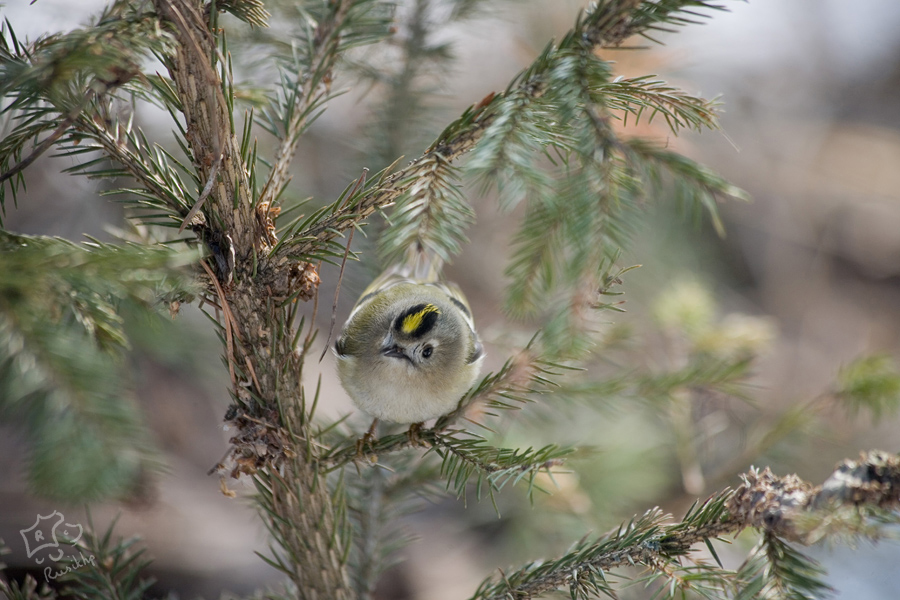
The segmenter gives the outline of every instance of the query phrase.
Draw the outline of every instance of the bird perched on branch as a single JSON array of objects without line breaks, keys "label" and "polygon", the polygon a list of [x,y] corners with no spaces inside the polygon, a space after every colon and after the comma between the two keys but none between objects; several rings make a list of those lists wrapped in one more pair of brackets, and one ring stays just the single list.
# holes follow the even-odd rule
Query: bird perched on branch
[{"label": "bird perched on branch", "polygon": [[408,260],[385,271],[361,295],[344,326],[334,348],[340,381],[357,407],[375,419],[366,436],[371,439],[379,420],[412,425],[409,436],[412,440],[424,421],[444,415],[452,411],[479,375],[484,356],[483,347],[475,330],[470,308],[458,285],[440,279],[440,261],[427,256],[422,250],[412,250]]}]

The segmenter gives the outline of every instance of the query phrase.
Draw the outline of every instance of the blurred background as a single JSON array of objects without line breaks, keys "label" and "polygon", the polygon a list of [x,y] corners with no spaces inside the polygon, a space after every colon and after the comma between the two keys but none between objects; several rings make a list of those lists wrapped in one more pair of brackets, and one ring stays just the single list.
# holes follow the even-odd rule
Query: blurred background
[{"label": "blurred background", "polygon": [[[517,489],[504,491],[499,517],[489,502],[431,501],[404,523],[419,538],[384,578],[382,598],[464,598],[495,568],[557,553],[590,530],[597,534],[655,505],[680,515],[693,499],[738,482],[736,475],[755,464],[820,483],[840,460],[871,448],[900,452],[899,420],[849,414],[824,400],[844,367],[863,354],[900,355],[900,6],[891,0],[795,0],[727,3],[732,10],[663,38],[665,45],[603,53],[623,76],[654,74],[692,94],[722,98],[722,132],[673,136],[659,123],[642,124],[635,133],[657,137],[748,191],[753,200],[721,204],[727,235],[719,238],[707,223],[691,223],[661,198],[619,264],[643,266],[623,277],[627,314],[606,313],[608,337],[630,364],[654,373],[684,358],[675,341],[701,342],[670,333],[694,317],[722,338],[750,345],[755,358],[748,388],[755,403],[712,404],[701,431],[737,431],[733,451],[708,452],[699,475],[672,458],[678,441],[654,415],[617,403],[581,411],[576,403],[561,408],[560,429],[550,431],[523,412],[505,434],[505,444],[578,443],[595,446],[599,453],[556,481],[559,490],[530,504]],[[229,481],[239,498],[222,495],[218,478],[206,473],[226,452],[229,433],[222,428],[228,380],[214,331],[198,312],[187,309],[170,327],[134,328],[134,386],[168,466],[139,505],[107,505],[92,510],[98,526],[121,514],[117,534],[142,536],[155,561],[151,569],[160,590],[174,590],[183,598],[246,594],[281,579],[253,553],[267,549],[266,535],[244,494],[250,486]],[[510,78],[532,61],[551,37],[563,35],[584,3],[571,0],[501,2],[440,34],[458,59],[451,71],[428,82],[442,93],[421,127],[388,148],[370,134],[392,124],[378,85],[337,98],[300,144],[290,195],[330,202],[367,165],[367,158],[393,151],[413,159],[452,116],[492,91],[505,89]],[[118,205],[98,197],[96,183],[59,174],[70,163],[47,157],[26,172],[28,188],[5,224],[12,231],[80,239],[84,233],[103,238],[122,221]],[[471,193],[478,216],[469,245],[449,270],[468,295],[489,349],[489,368],[497,368],[519,341],[502,314],[503,272],[511,227],[492,199]],[[83,508],[46,502],[28,495],[23,464],[28,452],[15,428],[0,424],[0,536],[14,553],[4,558],[11,575],[34,569],[18,532],[56,509],[71,523],[86,523]],[[900,588],[900,546],[890,541],[875,546],[814,548],[840,598],[859,600],[892,599]],[[99,9],[101,0],[12,1],[0,10],[22,37],[75,27]],[[364,262],[351,266],[337,307],[338,328],[377,267],[370,238],[353,240]],[[814,412],[805,428],[753,453],[751,423],[775,423],[791,405]],[[353,411],[327,356],[306,375],[310,384],[321,373],[325,414],[335,417]],[[732,548],[718,548],[726,566],[736,567],[752,542],[740,538]],[[145,129],[169,128],[160,115],[148,110],[137,115]],[[321,293],[327,306],[334,294],[335,273],[324,271]],[[319,313],[319,325],[328,330],[328,310]]]}]

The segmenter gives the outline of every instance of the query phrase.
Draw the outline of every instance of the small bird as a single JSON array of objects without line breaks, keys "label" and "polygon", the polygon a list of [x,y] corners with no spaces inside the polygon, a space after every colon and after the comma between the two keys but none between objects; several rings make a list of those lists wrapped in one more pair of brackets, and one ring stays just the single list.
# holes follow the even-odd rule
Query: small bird
[{"label": "small bird", "polygon": [[412,424],[409,435],[412,440],[424,421],[444,415],[456,408],[458,402],[478,377],[484,357],[483,347],[475,330],[470,307],[458,286],[453,283],[440,280],[436,263],[418,251],[410,261],[387,270],[364,291],[348,318],[334,347],[340,382],[357,407],[375,419],[365,437],[371,439],[379,420],[402,424]]}]

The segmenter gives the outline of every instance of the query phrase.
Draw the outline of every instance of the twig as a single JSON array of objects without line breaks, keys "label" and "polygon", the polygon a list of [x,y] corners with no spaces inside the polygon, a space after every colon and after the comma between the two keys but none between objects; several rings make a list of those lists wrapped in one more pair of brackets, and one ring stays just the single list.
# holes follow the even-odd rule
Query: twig
[{"label": "twig", "polygon": [[198,199],[183,220],[179,228],[178,233],[182,233],[185,228],[201,208],[212,190],[223,157],[220,153],[216,158],[214,163],[211,168],[206,185],[204,187]]},{"label": "twig", "polygon": [[37,146],[33,150],[29,155],[4,173],[0,174],[0,184],[14,176],[29,166],[57,141],[77,118],[79,114],[69,114],[53,132]]},{"label": "twig", "polygon": [[[51,134],[35,147],[29,155],[5,172],[0,175],[0,184],[11,178],[29,166],[53,145],[80,116],[82,112],[97,95],[91,88],[86,93],[82,102],[72,109]],[[105,86],[107,91],[110,86]]]},{"label": "twig", "polygon": [[260,385],[256,375],[255,370],[248,356],[245,353],[244,357],[245,363],[250,374],[256,390],[257,390],[257,393],[264,393]]},{"label": "twig", "polygon": [[[349,463],[363,458],[369,460],[385,454],[396,452],[403,449],[414,447],[408,435],[404,433],[385,436],[373,440],[365,445],[365,456],[361,456],[355,440],[337,450],[333,449],[320,458],[320,469],[326,472],[332,471]],[[439,433],[434,428],[419,430],[418,434],[419,440],[435,445]]]},{"label": "twig", "polygon": [[861,456],[860,461],[843,461],[823,485],[816,487],[794,475],[777,477],[767,469],[761,472],[755,469],[743,475],[743,484],[735,490],[726,490],[711,497],[699,506],[692,509],[682,522],[662,526],[663,515],[656,510],[648,512],[588,546],[581,545],[571,554],[553,560],[537,562],[515,573],[502,573],[497,583],[485,582],[474,597],[483,600],[499,600],[535,597],[576,584],[580,572],[604,573],[614,568],[639,564],[658,571],[672,559],[688,553],[693,545],[727,535],[736,534],[749,527],[799,543],[815,541],[815,529],[810,531],[810,515],[838,516],[842,508],[855,508],[852,518],[859,518],[859,509],[896,510],[900,507],[900,456],[874,451]]},{"label": "twig", "polygon": [[[424,174],[417,173],[418,165],[437,155],[447,162],[453,162],[476,145],[496,118],[495,108],[504,99],[514,95],[538,98],[546,93],[546,70],[549,66],[535,62],[530,69],[532,75],[502,94],[490,94],[483,100],[469,108],[468,120],[457,131],[439,139],[419,158],[406,167],[386,177],[383,185],[371,191],[356,204],[342,208],[294,237],[302,242],[282,245],[276,257],[304,256],[370,216],[378,209],[388,205],[405,192]],[[580,31],[580,35],[567,38],[568,47],[577,46],[585,53],[593,53],[602,48],[616,47],[633,35],[644,32],[649,26],[647,19],[635,20],[632,13],[641,0],[630,0],[626,2],[602,3],[594,7],[596,12],[587,14],[582,22],[591,24]],[[712,10],[720,7],[706,6]],[[664,14],[661,21],[667,21]]]},{"label": "twig", "polygon": [[[323,84],[337,59],[337,47],[340,39],[336,33],[349,12],[352,2],[345,0],[332,0],[333,11],[331,18],[321,21],[316,28],[315,49],[317,55],[310,62],[313,67],[308,71],[302,72],[297,76],[306,78],[300,91],[298,100],[292,108],[291,118],[276,154],[275,160],[258,202],[260,204],[274,201],[277,192],[285,183],[289,175],[288,169],[296,151],[299,135],[307,121],[308,109],[324,95],[328,93],[327,86],[317,94],[313,94],[315,85]],[[322,70],[322,77],[312,76]]]},{"label": "twig", "polygon": [[225,327],[226,339],[226,350],[229,372],[233,387],[237,388],[237,380],[234,368],[234,350],[233,331],[236,326],[236,322],[231,312],[225,297],[224,292],[217,278],[207,264],[205,260],[201,260],[200,264],[207,273],[209,277],[216,289],[223,312],[223,319]]},{"label": "twig", "polygon": [[456,447],[446,441],[442,436],[436,435],[434,445],[436,447],[443,448],[450,453],[456,456],[463,461],[474,466],[478,469],[486,473],[494,473],[502,470],[505,468],[493,463],[487,463],[476,458],[472,455],[461,451]]},{"label": "twig", "polygon": [[[336,321],[336,314],[338,301],[346,264],[349,254],[355,229],[351,229],[345,249],[336,286],[331,315],[331,319],[329,328],[328,335],[325,341],[323,352],[319,359],[319,363],[323,360],[328,350],[330,341],[333,334]],[[364,168],[363,172],[357,181],[353,189],[347,196],[347,202],[353,196],[360,187],[364,185],[366,177],[368,172],[368,168]]]}]

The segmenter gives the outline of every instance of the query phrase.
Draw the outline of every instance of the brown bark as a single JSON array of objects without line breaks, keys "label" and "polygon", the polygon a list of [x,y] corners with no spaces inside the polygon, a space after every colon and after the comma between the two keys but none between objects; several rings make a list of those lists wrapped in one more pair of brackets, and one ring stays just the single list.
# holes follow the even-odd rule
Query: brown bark
[{"label": "brown bark", "polygon": [[223,310],[233,391],[241,406],[230,416],[239,431],[233,440],[234,475],[253,474],[271,497],[267,505],[274,514],[263,514],[285,552],[280,557],[296,588],[298,598],[321,599],[343,599],[351,596],[331,493],[302,441],[307,439],[308,418],[302,413],[301,358],[295,350],[290,326],[297,306],[283,299],[300,289],[302,299],[308,299],[319,279],[311,267],[282,258],[273,264],[265,259],[271,242],[269,205],[261,211],[254,206],[246,169],[240,156],[240,143],[232,130],[229,111],[216,65],[218,49],[200,2],[196,0],[154,0],[157,13],[168,23],[178,43],[168,67],[179,97],[194,166],[204,187],[212,176],[206,214],[215,216],[209,220],[196,216],[190,225],[203,237],[213,256],[208,274],[217,279],[214,286]]}]

